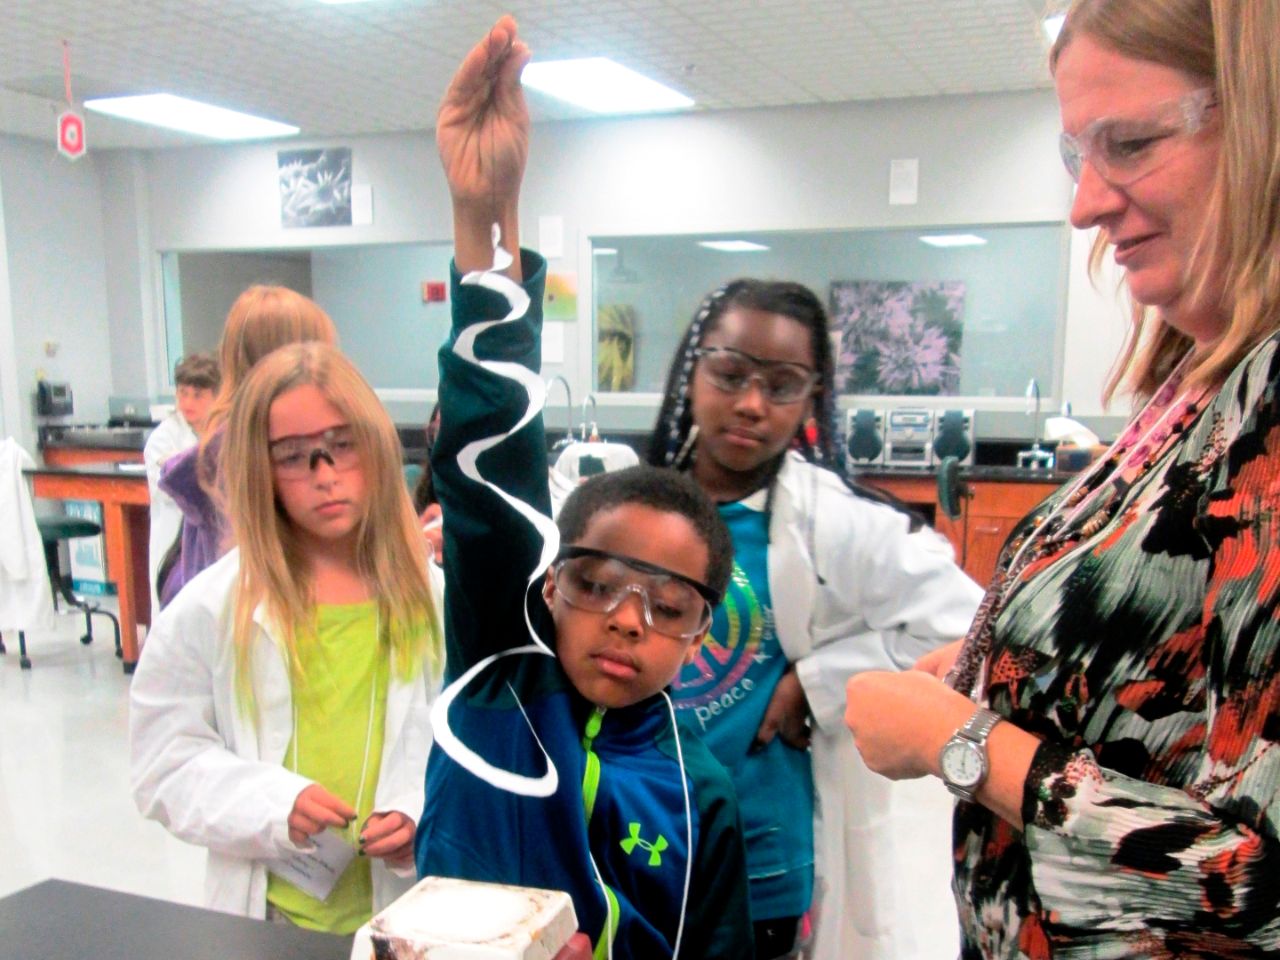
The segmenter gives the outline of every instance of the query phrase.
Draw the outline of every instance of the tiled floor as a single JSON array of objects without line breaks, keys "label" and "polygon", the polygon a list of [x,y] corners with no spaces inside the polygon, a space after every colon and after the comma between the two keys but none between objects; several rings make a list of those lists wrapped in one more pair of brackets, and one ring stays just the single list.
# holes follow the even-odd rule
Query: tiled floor
[{"label": "tiled floor", "polygon": [[172,838],[159,824],[142,820],[128,791],[128,680],[114,655],[110,622],[95,616],[95,642],[82,647],[83,617],[63,613],[56,632],[27,635],[33,670],[19,669],[17,632],[3,634],[7,653],[0,657],[0,897],[47,878],[58,878],[191,904],[201,903],[205,853]]}]

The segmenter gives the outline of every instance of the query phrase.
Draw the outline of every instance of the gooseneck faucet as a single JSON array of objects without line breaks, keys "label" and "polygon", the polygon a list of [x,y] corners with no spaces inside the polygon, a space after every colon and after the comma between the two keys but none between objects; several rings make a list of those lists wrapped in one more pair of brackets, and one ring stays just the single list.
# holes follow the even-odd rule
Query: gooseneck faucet
[{"label": "gooseneck faucet", "polygon": [[1052,453],[1041,448],[1040,444],[1041,432],[1041,396],[1038,381],[1033,376],[1028,383],[1025,394],[1027,401],[1027,413],[1033,416],[1033,443],[1029,449],[1021,451],[1017,454],[1017,465],[1021,468],[1052,470],[1054,465],[1054,457]]},{"label": "gooseneck faucet", "polygon": [[555,455],[574,442],[573,426],[573,405],[571,388],[569,382],[565,376],[558,374],[551,377],[547,382],[547,395],[549,400],[551,389],[557,382],[563,385],[565,394],[565,406],[567,422],[565,436],[555,442],[550,451],[552,461]]},{"label": "gooseneck faucet", "polygon": [[[598,402],[595,393],[589,393],[582,403],[582,417],[580,435],[583,442],[600,440],[597,423],[598,417]],[[588,419],[587,409],[589,403],[592,411]]]}]

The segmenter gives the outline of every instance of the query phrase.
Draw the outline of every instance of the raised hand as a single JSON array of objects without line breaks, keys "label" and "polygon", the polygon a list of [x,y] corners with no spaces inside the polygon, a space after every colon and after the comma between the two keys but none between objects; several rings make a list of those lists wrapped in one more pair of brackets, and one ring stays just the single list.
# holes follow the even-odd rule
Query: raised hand
[{"label": "raised hand", "polygon": [[[486,36],[465,57],[449,85],[437,116],[437,144],[453,200],[459,269],[466,270],[488,265],[489,227],[496,222],[503,228],[504,246],[515,252],[519,189],[528,156],[530,120],[519,78],[532,53],[518,37],[515,20],[507,14],[497,21]],[[472,246],[479,241],[482,249],[473,252]],[[482,262],[470,262],[477,252]]]}]

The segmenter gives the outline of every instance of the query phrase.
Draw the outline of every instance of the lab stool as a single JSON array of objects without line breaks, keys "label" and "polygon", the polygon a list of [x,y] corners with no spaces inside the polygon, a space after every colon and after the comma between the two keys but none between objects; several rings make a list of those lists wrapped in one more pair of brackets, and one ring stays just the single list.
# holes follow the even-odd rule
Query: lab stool
[{"label": "lab stool", "polygon": [[[87,645],[93,641],[91,614],[95,613],[109,618],[113,624],[116,658],[122,658],[121,632],[119,622],[115,615],[96,604],[76,597],[70,587],[70,579],[62,574],[59,556],[59,541],[99,535],[102,529],[98,524],[84,519],[66,516],[38,517],[36,521],[42,541],[55,609],[57,609],[59,594],[68,605],[83,611],[87,630],[80,638],[81,643]],[[20,665],[22,669],[31,669],[31,662],[27,654],[24,631],[19,631]],[[3,643],[0,639],[0,653],[6,652]]]}]

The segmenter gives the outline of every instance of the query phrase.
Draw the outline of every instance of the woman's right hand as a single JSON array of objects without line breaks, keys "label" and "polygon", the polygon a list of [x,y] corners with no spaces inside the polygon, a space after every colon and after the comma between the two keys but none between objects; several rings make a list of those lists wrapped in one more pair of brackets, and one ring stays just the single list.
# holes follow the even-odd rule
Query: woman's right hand
[{"label": "woman's right hand", "polygon": [[330,827],[346,828],[356,815],[356,811],[341,799],[333,795],[318,783],[313,783],[300,792],[287,819],[290,840],[296,845],[301,846],[311,837]]},{"label": "woman's right hand", "polygon": [[934,649],[920,657],[914,664],[912,669],[924,672],[944,681],[954,665],[963,646],[963,638]]},{"label": "woman's right hand", "polygon": [[574,934],[563,949],[552,960],[591,960],[592,954],[591,942],[588,936],[584,933],[579,932]]}]

